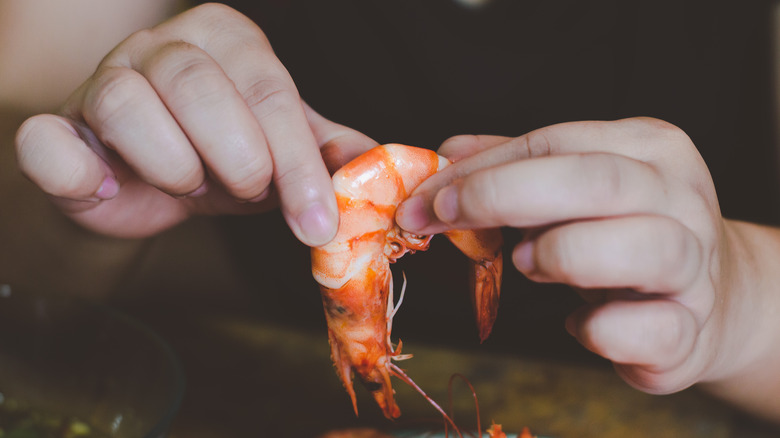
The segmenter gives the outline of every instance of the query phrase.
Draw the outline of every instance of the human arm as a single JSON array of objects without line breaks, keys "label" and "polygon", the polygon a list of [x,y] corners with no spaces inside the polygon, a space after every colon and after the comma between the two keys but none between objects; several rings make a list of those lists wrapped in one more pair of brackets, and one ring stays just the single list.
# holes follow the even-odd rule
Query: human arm
[{"label": "human arm", "polygon": [[611,360],[620,376],[633,386],[650,393],[672,393],[696,384],[758,415],[780,422],[780,404],[776,396],[780,386],[780,320],[775,316],[780,306],[780,275],[775,267],[780,259],[780,231],[722,218],[709,171],[688,137],[676,127],[654,119],[629,119],[612,122],[579,122],[551,126],[514,139],[485,136],[462,136],[446,141],[439,152],[457,162],[423,183],[399,209],[398,225],[415,233],[434,233],[449,228],[508,226],[524,229],[526,238],[513,249],[513,264],[534,281],[567,283],[581,292],[586,304],[566,320],[566,327],[586,348]]},{"label": "human arm", "polygon": [[363,135],[320,117],[301,100],[294,83],[261,30],[247,18],[222,4],[207,4],[189,10],[151,28],[132,34],[106,56],[93,75],[70,96],[58,115],[40,115],[27,120],[20,129],[15,142],[21,171],[53,197],[68,215],[89,229],[122,237],[146,237],[181,222],[192,215],[262,212],[277,205],[276,194],[291,230],[305,243],[315,245],[328,241],[336,231],[337,213],[326,162],[337,168],[343,161],[375,143]]},{"label": "human arm", "polygon": [[49,111],[57,108],[77,86],[93,73],[101,58],[128,35],[138,30],[155,25],[185,8],[185,2],[177,0],[116,0],[109,2],[90,0],[74,0],[66,2],[46,0],[0,0],[0,105],[20,112],[29,113]]}]

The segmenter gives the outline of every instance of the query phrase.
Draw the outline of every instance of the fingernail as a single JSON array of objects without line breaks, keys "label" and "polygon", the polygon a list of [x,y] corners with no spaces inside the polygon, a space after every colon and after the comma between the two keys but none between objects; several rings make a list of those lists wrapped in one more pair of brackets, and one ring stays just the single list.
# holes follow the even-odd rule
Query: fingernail
[{"label": "fingernail", "polygon": [[513,261],[517,269],[525,274],[529,274],[535,270],[535,265],[533,251],[533,243],[529,241],[519,243],[513,253]]},{"label": "fingernail", "polygon": [[102,200],[108,200],[114,198],[118,194],[119,190],[119,185],[116,179],[111,176],[107,176],[103,181],[98,189],[95,193],[95,197]]},{"label": "fingernail", "polygon": [[252,198],[247,199],[243,199],[237,198],[234,200],[238,203],[242,204],[253,203],[257,203],[262,201],[268,199],[272,191],[272,187],[268,187],[262,192],[258,195]]},{"label": "fingernail", "polygon": [[455,222],[458,218],[458,189],[454,186],[450,185],[450,186],[445,187],[438,192],[434,200],[434,209],[438,218],[444,222],[449,223]]},{"label": "fingernail", "polygon": [[268,198],[270,193],[271,193],[271,187],[267,187],[262,193],[246,201],[250,203],[255,203],[260,202]]},{"label": "fingernail", "polygon": [[424,204],[424,200],[422,196],[414,196],[404,201],[399,207],[397,214],[397,222],[400,227],[407,230],[414,231],[423,229],[431,223],[431,219]]},{"label": "fingernail", "polygon": [[333,236],[335,230],[334,221],[325,207],[319,203],[314,203],[298,216],[298,222],[301,232],[307,239],[309,244],[313,246],[323,245],[329,241]]},{"label": "fingernail", "polygon": [[204,181],[198,188],[186,195],[186,197],[190,197],[192,198],[199,197],[205,195],[208,191],[208,186],[206,181]]}]

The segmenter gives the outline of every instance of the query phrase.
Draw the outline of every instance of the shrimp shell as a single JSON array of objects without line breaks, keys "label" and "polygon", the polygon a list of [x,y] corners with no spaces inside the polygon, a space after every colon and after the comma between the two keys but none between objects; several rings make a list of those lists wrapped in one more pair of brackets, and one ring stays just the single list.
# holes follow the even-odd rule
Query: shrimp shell
[{"label": "shrimp shell", "polygon": [[[356,415],[357,405],[352,379],[356,373],[373,396],[387,418],[398,418],[400,410],[395,402],[390,378],[393,374],[422,392],[392,361],[412,357],[401,353],[401,342],[395,347],[390,339],[394,310],[391,272],[389,265],[406,253],[427,250],[432,236],[418,236],[401,230],[395,222],[396,207],[423,181],[448,165],[449,161],[430,150],[395,144],[388,144],[371,149],[336,172],[332,177],[340,215],[339,227],[335,238],[327,244],[312,249],[312,273],[320,287],[326,318],[334,366],[351,399]],[[501,232],[497,229],[466,231],[452,231],[444,234],[472,261],[471,279],[472,295],[480,338],[484,340],[488,336],[497,312],[502,269]]]}]

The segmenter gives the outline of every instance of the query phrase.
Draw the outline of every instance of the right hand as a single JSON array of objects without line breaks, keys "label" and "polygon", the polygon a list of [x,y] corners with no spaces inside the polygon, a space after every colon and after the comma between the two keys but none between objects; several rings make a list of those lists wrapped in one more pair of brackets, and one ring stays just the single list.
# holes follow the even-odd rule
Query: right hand
[{"label": "right hand", "polygon": [[94,74],[71,95],[58,115],[38,115],[27,120],[18,131],[15,145],[21,171],[55,200],[70,217],[91,230],[122,237],[147,237],[197,214],[237,214],[264,211],[274,207],[277,193],[284,217],[297,237],[310,246],[328,242],[337,231],[338,213],[327,167],[334,169],[377,143],[360,133],[327,120],[303,103],[289,74],[275,55],[263,32],[249,19],[224,5],[206,4],[185,12],[153,28],[132,34],[105,57]]},{"label": "right hand", "polygon": [[635,387],[653,394],[676,392],[698,382],[720,380],[755,356],[742,342],[751,331],[743,332],[737,327],[758,329],[759,313],[748,304],[774,302],[759,294],[744,292],[760,289],[733,280],[745,277],[743,260],[750,258],[721,214],[711,174],[692,141],[681,129],[659,120],[644,117],[605,122],[571,122],[545,127],[516,138],[492,136],[462,136],[447,140],[438,151],[454,163],[422,183],[398,210],[398,225],[415,234],[434,234],[447,229],[473,229],[509,226],[524,231],[524,238],[511,253],[515,267],[533,281],[567,284],[579,291],[587,304],[567,318],[566,329],[587,348],[613,362],[622,378]]}]

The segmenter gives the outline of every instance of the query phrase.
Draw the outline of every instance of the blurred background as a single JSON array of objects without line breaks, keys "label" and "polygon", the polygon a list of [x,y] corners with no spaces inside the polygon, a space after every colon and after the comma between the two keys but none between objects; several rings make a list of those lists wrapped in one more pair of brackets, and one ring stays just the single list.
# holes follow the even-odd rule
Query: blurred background
[{"label": "blurred background", "polygon": [[[518,136],[536,128],[565,121],[651,116],[674,123],[690,135],[710,168],[725,217],[777,225],[779,217],[772,39],[774,2],[721,0],[591,1],[492,0],[477,8],[451,0],[331,0],[226,1],[258,22],[309,104],[326,117],[359,130],[381,143],[396,142],[436,149],[449,136],[467,133]],[[0,151],[0,282],[29,290],[79,296],[108,303],[146,322],[167,340],[182,359],[189,387],[171,436],[314,436],[330,428],[364,425],[388,427],[361,391],[361,417],[356,420],[330,364],[324,320],[317,285],[311,278],[307,247],[296,241],[277,212],[251,217],[198,218],[148,240],[126,241],[88,234],[62,217],[36,189],[15,170],[12,134],[30,110],[3,106]],[[393,336],[417,357],[403,364],[413,379],[445,401],[448,375],[461,372],[476,384],[486,418],[516,426],[526,424],[542,433],[560,436],[648,436],[772,436],[773,430],[693,390],[666,397],[649,396],[630,389],[612,373],[610,365],[582,348],[563,329],[564,318],[581,303],[576,293],[563,286],[531,284],[507,264],[500,312],[491,338],[479,345],[467,296],[463,257],[444,239],[435,238],[429,251],[405,257],[394,266],[396,276],[405,271],[409,284],[404,305],[395,317]],[[436,420],[434,412],[398,383],[404,422]],[[506,230],[506,258],[521,235],[517,230]],[[471,400],[465,392],[457,396],[458,403]]]}]

